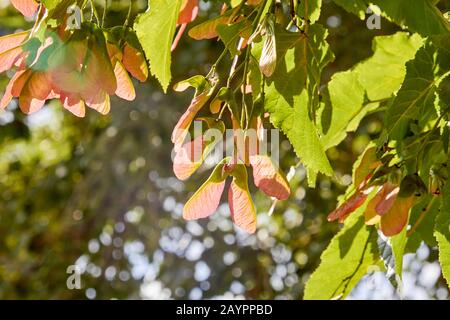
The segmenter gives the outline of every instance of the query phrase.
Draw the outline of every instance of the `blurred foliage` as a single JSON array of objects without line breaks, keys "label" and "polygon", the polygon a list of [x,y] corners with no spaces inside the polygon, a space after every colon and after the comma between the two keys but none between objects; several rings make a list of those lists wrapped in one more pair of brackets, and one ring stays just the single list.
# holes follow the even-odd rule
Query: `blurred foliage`
[{"label": "blurred foliage", "polygon": [[[55,103],[31,116],[22,116],[14,102],[0,117],[0,299],[38,299],[183,298],[242,297],[254,299],[286,298],[297,299],[302,297],[305,281],[318,265],[320,255],[339,228],[338,224],[326,222],[326,214],[334,209],[337,198],[351,181],[351,166],[370,140],[381,132],[383,113],[377,113],[367,117],[356,134],[352,134],[338,147],[328,153],[339,179],[320,177],[317,190],[308,189],[303,168],[298,168],[292,183],[293,195],[290,200],[276,205],[273,215],[268,215],[272,202],[253,189],[258,212],[258,232],[251,237],[233,228],[226,204],[212,218],[197,222],[187,222],[182,219],[182,205],[208,175],[208,168],[203,169],[201,175],[184,182],[177,181],[172,172],[170,133],[179,116],[188,103],[188,95],[173,94],[164,97],[153,80],[144,85],[137,84],[137,99],[133,104],[113,99],[111,115],[104,117],[90,112],[85,120],[78,120]],[[337,58],[326,71],[327,75],[346,69],[371,55],[371,43],[374,36],[394,33],[398,28],[383,19],[383,30],[371,31],[364,27],[365,23],[326,0],[320,22],[330,28],[329,42]],[[221,51],[220,44],[209,41],[196,42],[185,37],[175,54],[173,70],[175,79],[205,72]],[[0,33],[5,34],[30,25],[20,15],[0,0]],[[67,268],[75,263],[82,272],[82,290],[68,290],[66,283],[68,277]],[[108,23],[125,20],[127,1],[113,1],[107,17]],[[283,141],[281,153],[282,167],[286,170],[297,163],[287,141]],[[202,4],[201,20],[217,11],[218,7]],[[133,14],[137,14],[144,6],[143,1],[135,1]],[[0,82],[0,92],[4,89],[6,81],[4,76]],[[431,247],[430,262],[438,258]]]}]

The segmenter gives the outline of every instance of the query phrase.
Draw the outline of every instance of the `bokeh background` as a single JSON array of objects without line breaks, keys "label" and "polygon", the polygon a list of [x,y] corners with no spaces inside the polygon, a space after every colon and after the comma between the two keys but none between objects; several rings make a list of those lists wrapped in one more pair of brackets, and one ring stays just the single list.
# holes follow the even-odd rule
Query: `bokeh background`
[{"label": "bokeh background", "polygon": [[[288,299],[301,299],[305,283],[320,261],[320,255],[339,228],[338,224],[326,222],[326,214],[335,208],[337,196],[343,193],[351,178],[351,165],[372,138],[377,137],[382,127],[383,115],[381,111],[367,117],[356,134],[352,134],[337,148],[330,150],[328,154],[336,171],[337,180],[320,177],[316,189],[307,189],[303,167],[298,167],[292,182],[293,195],[290,200],[276,205],[273,216],[267,215],[273,202],[258,191],[252,192],[258,211],[258,232],[254,235],[246,235],[232,225],[226,203],[209,219],[189,223],[182,219],[183,204],[207,177],[211,168],[203,168],[187,182],[177,181],[172,172],[170,133],[178,118],[188,105],[192,93],[177,94],[171,91],[165,96],[156,82],[152,80],[145,84],[136,84],[138,99],[131,104],[114,98],[111,115],[101,116],[92,111],[83,119],[77,119],[54,102],[32,116],[22,115],[14,101],[0,116],[0,299],[205,299],[209,298]],[[440,274],[436,249],[423,244],[418,251],[405,257],[405,271],[401,293],[396,291],[382,273],[371,270],[351,294],[350,299],[448,299],[449,293]],[[328,0],[324,0],[321,22],[330,29],[329,41],[337,59],[326,69],[325,83],[334,72],[345,70],[372,54],[371,43],[374,36],[391,34],[397,31],[397,27],[383,19],[381,30],[368,30],[364,22],[340,9]],[[185,37],[174,55],[173,73],[177,81],[196,74],[205,74],[223,48],[215,41],[193,41]],[[0,35],[7,34],[33,25],[10,7],[8,0],[0,0]],[[122,24],[125,17],[129,1],[110,1],[106,25]],[[281,163],[285,172],[298,163],[287,140],[281,142]],[[67,268],[75,264],[81,272],[81,289],[71,290],[67,287]],[[220,1],[201,2],[201,20],[218,13]],[[133,15],[145,9],[145,1],[133,1]],[[4,90],[10,74],[2,74],[0,78],[0,93]],[[442,10],[449,9],[449,1],[441,1]]]}]

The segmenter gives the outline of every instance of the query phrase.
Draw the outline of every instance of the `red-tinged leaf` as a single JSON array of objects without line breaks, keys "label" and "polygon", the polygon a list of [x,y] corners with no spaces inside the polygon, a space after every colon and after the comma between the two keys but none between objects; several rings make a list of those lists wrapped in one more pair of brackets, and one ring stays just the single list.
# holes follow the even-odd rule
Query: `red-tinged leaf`
[{"label": "red-tinged leaf", "polygon": [[208,129],[194,139],[185,143],[182,147],[175,151],[175,156],[173,160],[173,170],[178,179],[185,180],[189,178],[201,165],[218,143],[223,142],[223,134],[225,131],[225,126],[223,122],[219,120],[211,118],[199,118],[196,120],[203,121],[207,126]]},{"label": "red-tinged leaf", "polygon": [[185,205],[183,211],[183,217],[187,220],[194,220],[208,217],[216,211],[220,203],[221,198],[225,185],[225,181],[228,176],[224,169],[225,165],[225,159],[216,167],[211,175],[208,179],[198,190]]},{"label": "red-tinged leaf", "polygon": [[212,114],[216,114],[219,113],[222,107],[223,103],[221,100],[216,98],[210,104],[210,111]]},{"label": "red-tinged leaf", "polygon": [[19,97],[25,85],[32,74],[33,72],[30,70],[23,70],[17,72],[14,77],[16,80],[12,83],[11,92],[12,96],[15,97]]},{"label": "red-tinged leaf", "polygon": [[355,170],[353,179],[354,181],[354,185],[358,187],[366,181],[366,177],[372,173],[374,169],[381,165],[381,161],[379,161],[376,155],[377,147],[372,147],[367,149],[362,157],[358,166]]},{"label": "red-tinged leaf", "polygon": [[0,37],[0,53],[2,53],[11,49],[15,48],[19,46],[27,39],[29,35],[29,31],[24,31],[26,32],[21,32]]},{"label": "red-tinged leaf", "polygon": [[124,48],[123,59],[122,61],[124,66],[133,77],[142,82],[145,82],[148,78],[148,66],[144,55],[142,51],[137,49],[127,43]]},{"label": "red-tinged leaf", "polygon": [[[80,93],[87,86],[86,81],[82,71],[85,61],[88,57],[87,41],[77,41],[73,40],[68,42],[67,44],[63,44],[57,49],[54,52],[49,59],[49,68],[54,85],[57,90],[61,92]],[[90,80],[93,82],[96,80]]]},{"label": "red-tinged leaf", "polygon": [[43,100],[32,97],[28,92],[23,94],[22,94],[20,98],[19,99],[19,105],[22,112],[26,114],[31,114],[36,112],[40,110],[45,104],[46,100]]},{"label": "red-tinged leaf", "polygon": [[180,180],[185,180],[189,178],[201,165],[203,161],[203,152],[205,147],[205,143],[202,134],[193,140],[186,143],[176,152],[173,162],[173,170],[176,177]]},{"label": "red-tinged leaf", "polygon": [[0,110],[2,110],[6,108],[9,104],[13,98],[11,92],[13,81],[14,80],[11,80],[6,88],[4,93],[0,101]]},{"label": "red-tinged leaf", "polygon": [[58,99],[60,98],[60,94],[55,91],[54,92],[53,88],[47,97],[47,100]]},{"label": "red-tinged leaf", "polygon": [[180,13],[177,24],[179,25],[182,24],[187,24],[195,20],[198,14],[199,7],[198,6],[198,0],[184,0],[182,4]]},{"label": "red-tinged leaf", "polygon": [[187,79],[179,82],[174,85],[173,89],[178,92],[183,92],[192,87],[196,89],[196,93],[205,91],[206,89],[204,88],[208,87],[208,82],[205,77],[200,75],[197,75]]},{"label": "red-tinged leaf", "polygon": [[0,53],[0,73],[2,73],[12,68],[18,60],[23,52],[22,48],[20,47],[15,47],[4,52]]},{"label": "red-tinged leaf", "polygon": [[218,25],[227,24],[231,23],[233,19],[235,11],[229,11],[222,15],[217,17],[195,26],[189,30],[188,35],[192,38],[196,40],[200,40],[211,39],[218,37],[218,34],[216,30]]},{"label": "red-tinged leaf", "polygon": [[66,109],[76,116],[81,118],[85,117],[86,110],[85,109],[85,104],[83,100],[81,99],[80,95],[76,94],[65,93],[61,93],[61,102],[63,105],[65,109]]},{"label": "red-tinged leaf", "polygon": [[[236,135],[236,147],[237,147],[240,159],[248,166],[250,166],[252,157],[260,155],[261,150],[260,149],[261,144],[264,138],[263,133],[260,129],[263,129],[263,127],[254,128],[250,127],[251,130],[246,130],[244,131],[240,130]],[[233,123],[236,123],[235,119],[233,116]]]},{"label": "red-tinged leaf", "polygon": [[328,215],[328,221],[333,221],[337,220],[341,223],[353,212],[364,204],[371,190],[363,192],[357,192],[335,210]]},{"label": "red-tinged leaf", "polygon": [[45,104],[46,100],[50,98],[53,95],[52,90],[52,83],[47,73],[41,72],[34,72],[29,78],[24,86],[19,98],[19,104],[20,108],[24,113],[29,114],[39,111]]},{"label": "red-tinged leaf", "polygon": [[204,117],[205,118],[198,118],[197,121],[203,121],[207,126],[208,129],[191,141],[189,141],[180,148],[175,150],[173,169],[176,176],[181,180],[186,180],[199,168],[217,144],[223,141],[223,134],[225,131],[225,126],[223,122],[216,119]]},{"label": "red-tinged leaf", "polygon": [[120,49],[116,44],[108,43],[106,44],[107,48],[108,55],[110,59],[112,64],[115,65],[115,62],[118,61],[122,61],[123,59],[123,54]]},{"label": "red-tinged leaf", "polygon": [[380,220],[381,216],[379,216],[375,209],[376,205],[380,202],[382,194],[380,193],[381,189],[381,187],[377,187],[377,191],[376,194],[369,202],[364,213],[365,219],[365,224],[368,225],[373,225],[377,224]]},{"label": "red-tinged leaf", "polygon": [[107,54],[103,52],[102,47],[94,45],[91,49],[89,60],[85,69],[84,75],[86,81],[86,85],[94,85],[101,88],[107,93],[111,95],[115,94],[117,87],[117,83],[113,68]]},{"label": "red-tinged leaf", "polygon": [[11,4],[26,17],[32,17],[37,11],[39,7],[39,5],[37,1],[33,0],[11,0]]},{"label": "red-tinged leaf", "polygon": [[279,168],[276,168],[269,156],[256,155],[250,157],[250,162],[253,168],[253,173],[254,181],[255,185],[267,195],[271,197],[275,197],[279,200],[285,200],[289,198],[290,194],[290,187],[288,182],[284,175]]},{"label": "red-tinged leaf", "polygon": [[400,190],[400,187],[388,182],[384,184],[380,192],[380,202],[376,205],[375,209],[377,213],[381,216],[385,215],[390,210],[394,203],[397,197]]},{"label": "red-tinged leaf", "polygon": [[277,62],[277,51],[275,34],[274,25],[274,21],[270,18],[266,20],[265,29],[266,34],[264,38],[264,43],[261,55],[259,64],[261,72],[267,77],[271,77],[275,71]]},{"label": "red-tinged leaf", "polygon": [[181,24],[181,25],[178,31],[172,44],[171,51],[173,52],[177,48],[178,44],[187,28],[187,24]]},{"label": "red-tinged leaf", "polygon": [[131,79],[130,78],[127,71],[125,69],[121,62],[117,61],[116,62],[114,72],[116,77],[117,85],[117,89],[115,93],[117,96],[121,98],[129,101],[133,101],[136,97],[135,89]]},{"label": "red-tinged leaf", "polygon": [[239,227],[249,233],[255,233],[256,229],[256,211],[248,186],[248,180],[246,168],[244,164],[238,164],[231,173],[233,176],[233,180],[230,186],[228,196],[228,201],[233,222]]},{"label": "red-tinged leaf", "polygon": [[181,117],[176,125],[172,134],[172,141],[175,145],[175,150],[181,147],[188,133],[189,128],[194,120],[197,114],[200,110],[206,103],[209,99],[211,94],[210,92],[206,91],[194,97],[190,105],[185,113]]},{"label": "red-tinged leaf", "polygon": [[412,196],[407,198],[401,197],[397,197],[393,205],[389,211],[385,215],[381,217],[380,226],[382,231],[385,236],[390,237],[396,235],[402,231],[406,227],[408,220],[410,210],[414,204],[416,199]]},{"label": "red-tinged leaf", "polygon": [[97,90],[92,90],[88,93],[84,92],[82,93],[82,97],[85,102],[86,105],[92,109],[93,109],[104,115],[108,114],[110,111],[110,97],[106,92],[102,90],[96,89]]},{"label": "red-tinged leaf", "polygon": [[[117,82],[115,74],[106,51],[106,46],[104,42],[104,38],[100,39],[96,39],[94,43],[90,45],[90,50],[84,51],[84,46],[78,41],[74,41],[73,45],[78,49],[73,53],[63,53],[63,61],[68,59],[69,67],[58,65],[52,72],[52,77],[60,91],[76,93],[80,93],[87,106],[94,109],[103,114],[109,113],[110,109],[110,101],[109,94],[115,94],[117,87]],[[78,65],[80,56],[83,52],[87,52],[82,63]],[[74,62],[77,64],[75,69],[72,67]],[[70,82],[75,83],[70,87]],[[65,81],[64,76],[68,78]]]},{"label": "red-tinged leaf", "polygon": [[18,70],[22,70],[26,68],[27,66],[27,58],[29,53],[27,52],[23,52],[18,55],[14,64],[14,65]]},{"label": "red-tinged leaf", "polygon": [[67,72],[73,71],[77,71],[81,72],[90,53],[88,46],[88,42],[85,40],[74,40],[69,42],[66,44],[62,44],[59,49],[56,50],[50,59],[50,63],[55,62],[59,68],[63,68]]},{"label": "red-tinged leaf", "polygon": [[[14,97],[13,92],[14,90],[17,95],[15,96],[19,96],[20,92],[22,89],[27,79],[28,78],[25,79],[21,76],[27,71],[19,71],[12,77],[5,90],[5,92],[0,101],[0,110],[5,109],[9,104],[13,98]],[[22,78],[22,81],[17,81]]]},{"label": "red-tinged leaf", "polygon": [[[258,128],[254,128],[250,126],[249,130],[242,130],[240,124],[239,120],[232,114],[232,124],[234,132],[235,149],[237,150],[237,154],[240,160],[242,160],[249,167],[251,163],[250,159],[253,156],[259,155],[260,151],[260,145],[262,137],[259,135],[260,133]],[[251,121],[249,125],[252,125]]]},{"label": "red-tinged leaf", "polygon": [[59,92],[79,93],[85,90],[86,84],[85,79],[81,73],[77,71],[65,72],[59,69],[51,72],[51,76],[55,89]]}]

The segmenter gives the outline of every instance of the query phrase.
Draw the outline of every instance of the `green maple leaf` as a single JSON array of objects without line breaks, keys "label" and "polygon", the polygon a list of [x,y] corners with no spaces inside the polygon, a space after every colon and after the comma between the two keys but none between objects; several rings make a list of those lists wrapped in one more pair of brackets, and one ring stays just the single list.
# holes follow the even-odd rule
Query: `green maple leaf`
[{"label": "green maple leaf", "polygon": [[311,26],[308,36],[278,31],[276,33],[278,57],[276,72],[267,80],[265,102],[265,109],[270,115],[270,120],[275,127],[281,129],[287,136],[304,165],[308,168],[311,186],[316,174],[320,172],[332,176],[333,171],[327,157],[319,136],[318,130],[315,124],[315,113],[319,105],[319,87],[323,68],[334,59],[325,40],[327,33],[321,26],[316,24]]},{"label": "green maple leaf", "polygon": [[171,48],[176,29],[176,25],[178,18],[182,0],[149,0],[149,9],[144,13],[137,17],[134,27],[138,38],[146,55],[150,62],[150,71],[159,81],[164,91],[166,92],[171,80]]}]

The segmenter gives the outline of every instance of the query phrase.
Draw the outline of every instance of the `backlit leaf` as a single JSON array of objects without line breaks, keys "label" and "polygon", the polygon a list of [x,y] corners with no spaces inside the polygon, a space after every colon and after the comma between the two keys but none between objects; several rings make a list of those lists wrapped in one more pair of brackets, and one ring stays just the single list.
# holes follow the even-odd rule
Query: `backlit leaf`
[{"label": "backlit leaf", "polygon": [[39,6],[38,2],[34,0],[11,0],[11,4],[26,17],[30,17],[34,15],[36,13]]},{"label": "backlit leaf", "polygon": [[189,85],[197,86],[197,89],[195,95],[188,108],[179,120],[174,129],[171,137],[172,141],[175,145],[175,149],[179,148],[183,143],[188,133],[189,128],[198,113],[208,101],[213,93],[216,85],[204,81],[204,78],[200,77],[194,77],[177,85],[176,90],[185,90]]},{"label": "backlit leaf", "polygon": [[44,106],[45,102],[49,97],[52,91],[52,84],[48,74],[41,72],[34,72],[27,81],[20,95],[19,100],[19,104],[20,108],[24,113],[29,114],[33,113],[39,110]]},{"label": "backlit leaf", "polygon": [[182,147],[175,151],[175,156],[173,160],[173,170],[176,177],[180,180],[186,180],[200,167],[206,158],[218,143],[222,142],[222,136],[225,130],[225,124],[221,121],[217,121],[214,119],[202,118],[198,120],[204,121],[207,125],[207,132],[196,137],[192,140],[185,143]]},{"label": "backlit leaf", "polygon": [[376,211],[378,215],[383,216],[389,212],[394,204],[397,198],[400,191],[400,187],[395,185],[388,182],[387,183],[383,185],[381,190],[379,192],[379,196],[380,200],[377,204],[375,208],[375,212]]},{"label": "backlit leaf", "polygon": [[29,36],[29,31],[23,31],[25,32],[21,32],[8,35],[0,37],[0,53],[2,53],[11,49],[17,47],[23,43]]},{"label": "backlit leaf", "polygon": [[219,205],[225,185],[225,181],[228,176],[224,169],[225,168],[227,159],[226,159],[219,164],[218,164],[209,178],[197,191],[189,200],[185,205],[183,211],[183,217],[188,220],[194,220],[208,217],[216,211]]},{"label": "backlit leaf", "polygon": [[199,8],[198,7],[198,0],[183,0],[182,4],[181,9],[177,23],[180,24],[186,24],[192,22],[197,16]]},{"label": "backlit leaf", "polygon": [[[166,92],[171,80],[171,51],[172,43],[175,33],[176,27],[182,0],[149,0],[149,7],[147,11],[137,17],[134,27],[138,38],[146,55],[150,62],[150,68],[151,72],[159,81],[164,91]],[[153,30],[164,30],[164,32],[150,32]]]},{"label": "backlit leaf", "polygon": [[325,251],[321,254],[321,263],[311,276],[306,285],[305,290],[304,299],[308,300],[325,299],[344,299],[364,275],[370,271],[370,267],[377,265],[379,258],[376,230],[372,227],[365,226],[363,214],[365,206],[362,206],[357,212],[348,218],[344,227],[333,239]]},{"label": "backlit leaf", "polygon": [[443,191],[443,198],[441,209],[436,219],[435,232],[434,234],[437,240],[439,249],[439,259],[443,274],[450,289],[450,213],[450,182],[447,183]]},{"label": "backlit leaf", "polygon": [[120,61],[116,61],[114,71],[116,78],[117,84],[117,88],[115,94],[119,97],[129,101],[133,101],[135,99],[136,95],[133,83],[128,74],[128,73]]},{"label": "backlit leaf", "polygon": [[415,200],[413,196],[408,198],[402,197],[397,197],[394,203],[391,207],[389,211],[381,217],[380,227],[384,235],[390,237],[394,236],[398,234],[406,227],[408,220],[410,210],[414,204]]},{"label": "backlit leaf", "polygon": [[359,186],[366,180],[367,176],[373,172],[377,167],[381,165],[381,161],[379,161],[376,154],[377,148],[375,147],[369,147],[364,153],[361,159],[359,160],[358,165],[354,171],[353,178],[353,182],[355,186]]},{"label": "backlit leaf", "polygon": [[238,163],[231,174],[233,175],[233,180],[230,186],[228,196],[228,201],[231,212],[231,216],[234,223],[239,227],[249,233],[254,233],[256,230],[256,211],[248,187],[248,180],[246,166]]},{"label": "backlit leaf", "polygon": [[433,111],[436,97],[436,91],[439,84],[449,73],[448,66],[450,46],[449,37],[442,37],[437,46],[438,41],[431,43],[430,39],[417,53],[415,59],[407,63],[407,72],[405,80],[395,99],[390,106],[386,114],[385,124],[387,128],[387,133],[390,138],[394,140],[400,140],[407,134],[410,122],[420,116]]},{"label": "backlit leaf", "polygon": [[300,16],[300,17],[304,17],[309,19],[311,24],[315,23],[319,18],[321,12],[322,0],[305,0],[298,3],[300,3],[300,4],[297,9]]},{"label": "backlit leaf", "polygon": [[128,44],[126,44],[124,48],[123,57],[123,64],[127,70],[132,76],[142,82],[146,81],[148,77],[148,66],[143,53],[139,50],[135,48]]},{"label": "backlit leaf", "polygon": [[255,155],[250,157],[250,162],[252,166],[253,170],[254,184],[268,196],[277,198],[279,200],[287,200],[290,195],[290,188],[289,184],[284,175],[279,168],[278,169],[269,156],[265,155]]},{"label": "backlit leaf", "polygon": [[333,221],[338,220],[342,223],[345,219],[345,218],[356,210],[364,204],[367,198],[368,194],[368,192],[357,192],[347,200],[335,210],[328,215],[328,221]]},{"label": "backlit leaf", "polygon": [[217,28],[219,25],[232,23],[232,21],[235,10],[230,10],[219,16],[207,21],[195,26],[189,30],[188,34],[192,38],[197,40],[212,39],[218,37]]},{"label": "backlit leaf", "polygon": [[313,173],[321,172],[331,176],[333,171],[327,158],[311,113],[318,105],[318,94],[316,90],[319,86],[321,70],[332,60],[332,55],[329,51],[329,46],[325,43],[326,31],[318,25],[312,25],[307,39],[298,33],[296,37],[292,36],[291,41],[283,44],[284,48],[290,48],[285,55],[280,57],[281,61],[272,77],[268,79],[267,83],[265,103],[265,109],[270,115],[270,119],[274,126],[281,129],[287,136],[304,165]]}]

